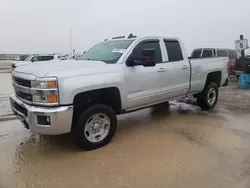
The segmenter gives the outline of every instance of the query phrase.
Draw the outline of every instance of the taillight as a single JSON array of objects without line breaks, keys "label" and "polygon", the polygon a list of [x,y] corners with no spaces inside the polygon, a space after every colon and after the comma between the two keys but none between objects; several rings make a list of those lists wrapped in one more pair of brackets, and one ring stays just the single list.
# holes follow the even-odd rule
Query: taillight
[{"label": "taillight", "polygon": [[230,61],[228,61],[228,74],[230,71]]}]

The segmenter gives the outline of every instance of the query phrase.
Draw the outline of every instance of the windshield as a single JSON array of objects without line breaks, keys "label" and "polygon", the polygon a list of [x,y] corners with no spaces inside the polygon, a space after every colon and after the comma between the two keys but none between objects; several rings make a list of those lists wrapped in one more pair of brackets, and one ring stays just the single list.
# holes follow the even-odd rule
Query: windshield
[{"label": "windshield", "polygon": [[24,61],[29,61],[32,56],[33,55],[29,55]]},{"label": "windshield", "polygon": [[134,40],[119,40],[115,41],[107,41],[99,43],[84,53],[84,54],[77,58],[79,60],[89,60],[102,61],[109,64],[115,64],[119,59],[124,52],[130,45],[133,41]]},{"label": "windshield", "polygon": [[25,59],[30,55],[24,55],[20,56],[21,57],[17,60],[20,61],[25,61]]}]

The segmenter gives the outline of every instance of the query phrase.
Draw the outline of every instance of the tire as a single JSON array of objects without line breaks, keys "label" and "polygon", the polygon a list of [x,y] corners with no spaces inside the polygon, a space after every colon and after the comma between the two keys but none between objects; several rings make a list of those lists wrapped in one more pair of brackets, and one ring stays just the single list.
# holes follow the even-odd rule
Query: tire
[{"label": "tire", "polygon": [[[93,150],[104,146],[111,142],[112,139],[116,131],[117,127],[117,121],[116,114],[113,109],[106,105],[98,104],[100,105],[94,105],[87,109],[80,115],[76,121],[75,125],[73,125],[72,132],[73,139],[77,146],[78,146],[84,150]],[[109,128],[107,132],[106,127],[110,127]],[[92,136],[96,133],[97,136]],[[98,120],[98,123],[95,122]],[[109,124],[109,126],[105,125]],[[106,120],[106,123],[102,123],[105,122]],[[99,133],[98,131],[99,128]]]},{"label": "tire", "polygon": [[237,81],[239,81],[239,77],[241,76],[237,75],[236,74]]},{"label": "tire", "polygon": [[216,83],[210,83],[205,87],[204,91],[197,96],[197,102],[198,106],[204,110],[209,110],[215,107],[216,104],[218,100],[219,91],[218,93],[218,87]]},{"label": "tire", "polygon": [[225,82],[223,86],[228,86],[229,84],[229,77],[228,77]]}]

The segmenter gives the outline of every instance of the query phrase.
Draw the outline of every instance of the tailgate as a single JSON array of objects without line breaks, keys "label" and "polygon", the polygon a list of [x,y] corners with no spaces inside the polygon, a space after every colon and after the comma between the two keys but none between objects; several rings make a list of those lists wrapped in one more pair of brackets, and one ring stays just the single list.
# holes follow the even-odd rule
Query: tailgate
[{"label": "tailgate", "polygon": [[236,71],[242,71],[243,69],[242,64],[243,66],[243,61],[241,60],[236,60],[236,65],[234,69]]},{"label": "tailgate", "polygon": [[244,71],[245,73],[249,73],[250,71],[250,60],[246,59],[247,60],[237,60],[236,62],[236,66],[234,70],[237,71]]}]

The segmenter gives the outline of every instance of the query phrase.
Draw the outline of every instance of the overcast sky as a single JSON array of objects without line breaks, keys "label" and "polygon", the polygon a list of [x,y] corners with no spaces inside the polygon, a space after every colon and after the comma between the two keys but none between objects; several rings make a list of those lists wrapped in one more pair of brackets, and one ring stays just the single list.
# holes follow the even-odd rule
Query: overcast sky
[{"label": "overcast sky", "polygon": [[70,45],[70,28],[72,28],[73,47],[78,52],[82,52],[96,43],[112,36],[127,35],[131,32],[138,36],[159,35],[169,37],[179,37],[183,41],[189,54],[193,48],[204,47],[217,47],[234,48],[236,39],[242,34],[250,40],[250,0],[144,0],[41,0],[0,0],[0,53],[49,53],[56,52],[69,53]]}]

